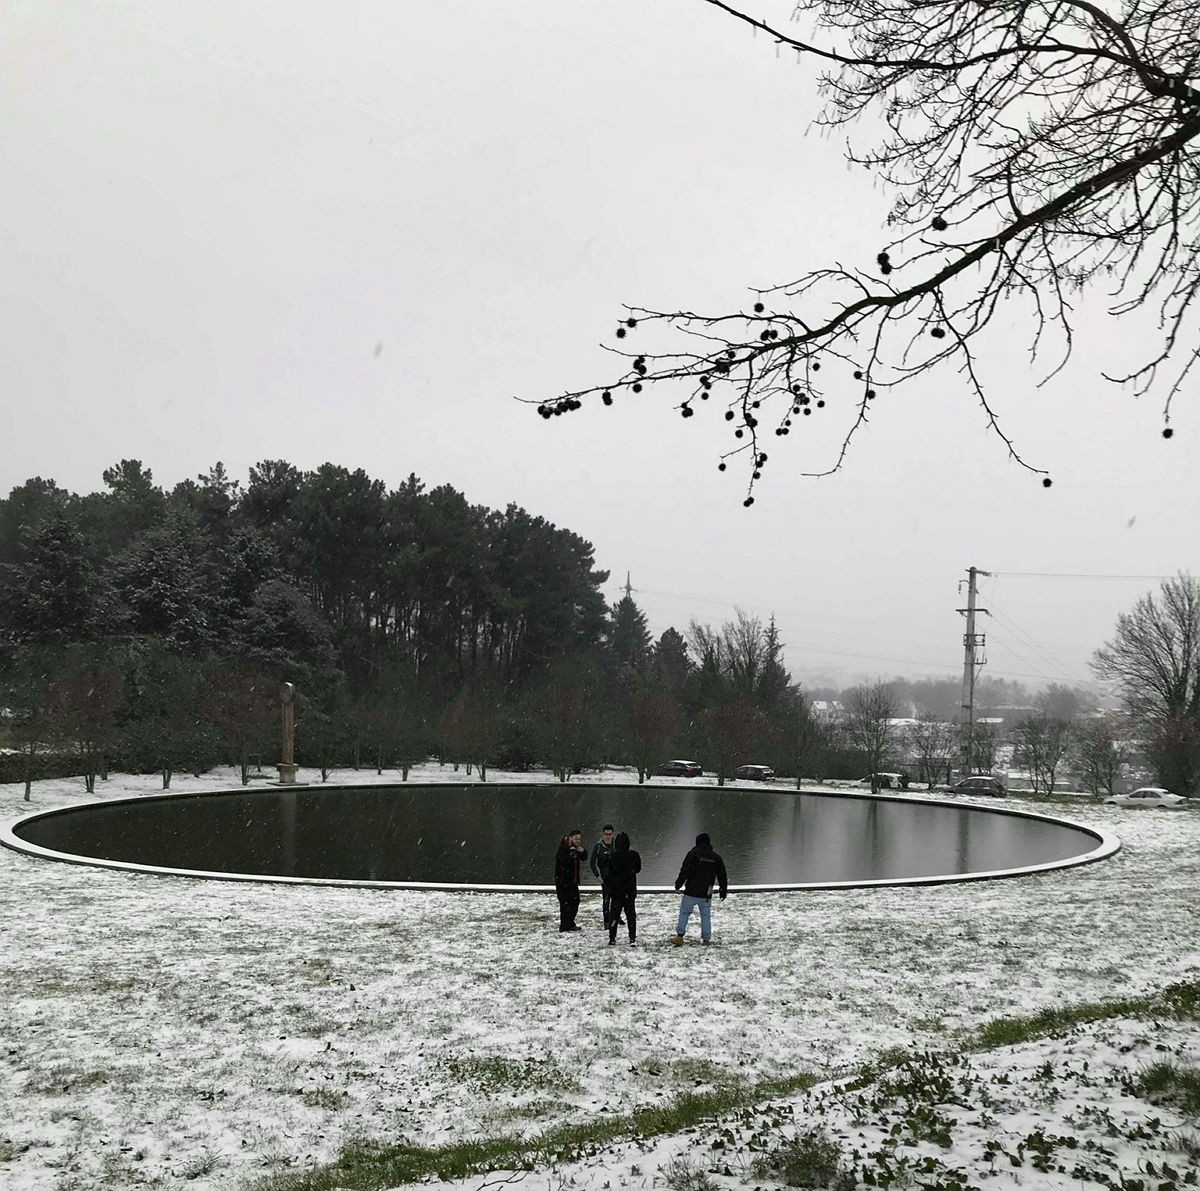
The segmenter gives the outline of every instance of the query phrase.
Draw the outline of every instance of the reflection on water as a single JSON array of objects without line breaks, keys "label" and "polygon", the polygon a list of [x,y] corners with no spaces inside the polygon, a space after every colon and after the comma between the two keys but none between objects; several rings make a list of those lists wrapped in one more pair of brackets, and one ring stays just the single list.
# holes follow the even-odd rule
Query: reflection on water
[{"label": "reflection on water", "polygon": [[148,798],[127,804],[95,804],[21,825],[19,833],[25,840],[59,851],[111,860],[207,871],[360,880],[546,885],[552,883],[554,848],[567,829],[578,826],[589,849],[606,821],[629,833],[643,860],[642,885],[672,885],[683,857],[699,831],[707,831],[725,860],[732,885],[819,883],[964,874],[1053,862],[1092,851],[1097,838],[1076,828],[966,807],[772,791],[598,786],[503,785],[269,789],[226,794]]}]

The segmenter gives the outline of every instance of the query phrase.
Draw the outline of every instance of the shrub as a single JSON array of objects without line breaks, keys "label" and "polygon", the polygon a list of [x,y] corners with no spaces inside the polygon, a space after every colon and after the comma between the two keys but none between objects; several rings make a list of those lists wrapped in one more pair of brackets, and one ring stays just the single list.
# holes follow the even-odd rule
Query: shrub
[{"label": "shrub", "polygon": [[843,1166],[841,1152],[836,1143],[820,1128],[801,1132],[795,1138],[776,1149],[756,1159],[752,1169],[757,1176],[774,1180],[793,1187],[827,1189],[831,1191],[853,1191],[856,1181],[852,1173]]}]

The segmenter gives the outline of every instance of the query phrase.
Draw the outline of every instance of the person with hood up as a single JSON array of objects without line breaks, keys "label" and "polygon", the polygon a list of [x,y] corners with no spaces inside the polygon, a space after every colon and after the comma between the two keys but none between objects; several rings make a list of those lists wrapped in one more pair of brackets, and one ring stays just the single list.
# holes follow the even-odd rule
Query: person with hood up
[{"label": "person with hood up", "polygon": [[575,922],[580,902],[580,892],[579,887],[581,862],[587,859],[587,851],[582,845],[582,831],[572,829],[561,840],[556,853],[555,866],[555,886],[560,908],[560,932],[579,931],[580,927]]},{"label": "person with hood up", "polygon": [[631,849],[629,834],[622,832],[615,835],[614,848],[607,865],[607,882],[611,896],[609,928],[609,945],[615,945],[617,930],[622,914],[627,926],[629,945],[635,944],[637,918],[635,904],[637,889],[636,875],[641,869],[641,858],[639,852]]},{"label": "person with hood up", "polygon": [[712,849],[710,836],[703,832],[696,836],[696,845],[686,855],[675,883],[675,890],[684,889],[676,931],[671,941],[676,947],[683,944],[689,918],[693,910],[698,908],[700,913],[702,944],[709,945],[711,941],[711,903],[714,886],[719,886],[719,899],[724,900],[727,895],[727,874],[722,858]]}]

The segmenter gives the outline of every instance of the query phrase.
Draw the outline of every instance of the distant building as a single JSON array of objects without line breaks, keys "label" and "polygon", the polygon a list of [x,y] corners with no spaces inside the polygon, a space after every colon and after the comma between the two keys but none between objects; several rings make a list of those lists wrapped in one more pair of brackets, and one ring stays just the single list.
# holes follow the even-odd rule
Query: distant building
[{"label": "distant building", "polygon": [[828,722],[843,718],[845,710],[841,700],[813,700],[811,705],[812,713],[815,719],[822,722]]}]

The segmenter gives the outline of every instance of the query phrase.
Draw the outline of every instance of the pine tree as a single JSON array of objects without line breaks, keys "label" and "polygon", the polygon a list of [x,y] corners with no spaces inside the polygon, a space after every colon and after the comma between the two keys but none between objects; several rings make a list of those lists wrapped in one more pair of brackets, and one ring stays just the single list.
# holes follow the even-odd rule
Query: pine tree
[{"label": "pine tree", "polygon": [[0,623],[5,637],[15,644],[33,645],[88,640],[101,635],[111,626],[112,602],[106,582],[95,571],[80,533],[64,518],[57,518],[32,534],[25,543],[23,562],[5,567],[0,580]]},{"label": "pine tree", "polygon": [[626,594],[611,608],[611,621],[606,637],[606,660],[608,672],[617,690],[628,687],[634,680],[647,672],[652,658],[652,641],[646,618],[630,595]]},{"label": "pine tree", "polygon": [[656,676],[667,687],[678,694],[684,688],[692,669],[692,663],[688,656],[688,646],[684,636],[671,626],[662,634],[654,648],[653,665]]}]

